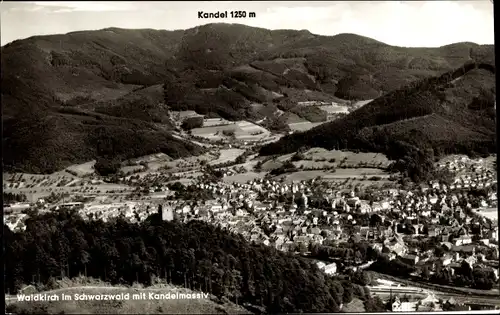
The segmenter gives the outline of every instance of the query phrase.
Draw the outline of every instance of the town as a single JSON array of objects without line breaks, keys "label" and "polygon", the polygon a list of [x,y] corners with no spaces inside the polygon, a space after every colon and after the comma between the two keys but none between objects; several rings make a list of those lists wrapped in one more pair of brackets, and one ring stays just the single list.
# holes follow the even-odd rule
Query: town
[{"label": "town", "polygon": [[[83,313],[238,314],[431,312],[500,312],[500,284],[497,176],[496,75],[492,1],[461,4],[430,1],[423,6],[395,1],[368,5],[341,3],[263,5],[249,2],[243,7],[204,2],[196,6],[151,4],[139,7],[131,3],[21,3],[7,1],[2,11],[2,54],[3,148],[4,290],[7,314]],[[450,23],[454,16],[467,16],[468,23]]]},{"label": "town", "polygon": [[[394,176],[376,172],[369,179],[365,173],[346,177],[327,178],[330,172],[337,167],[333,174],[359,170],[348,164],[349,156],[323,167],[293,168],[292,174],[323,171],[325,175],[295,180],[286,169],[282,172],[265,171],[261,168],[277,160],[260,160],[248,149],[237,149],[237,142],[232,146],[212,140],[210,150],[204,156],[175,161],[160,154],[144,160],[137,160],[113,178],[105,178],[93,174],[77,177],[74,171],[68,171],[54,179],[50,176],[13,174],[4,179],[4,190],[12,203],[4,205],[4,222],[14,231],[23,229],[25,220],[31,211],[56,211],[60,209],[76,209],[84,218],[110,220],[114,217],[121,217],[139,223],[155,213],[167,221],[178,220],[182,222],[200,220],[244,236],[247,240],[313,259],[326,274],[347,274],[362,270],[374,270],[381,274],[445,285],[470,286],[462,275],[466,266],[486,279],[475,282],[475,289],[491,289],[498,286],[498,232],[495,157],[484,159],[472,159],[462,156],[449,157],[438,162],[436,168],[452,175],[425,184],[401,186],[395,182]],[[324,161],[325,158],[307,158],[322,150],[314,150],[281,158],[281,168],[288,163],[292,168],[311,160]],[[417,304],[424,308],[422,302],[401,302],[398,298],[393,309],[417,310]],[[378,264],[382,258],[389,264],[396,262],[408,268],[404,272]],[[363,171],[387,162],[370,163],[362,162]],[[372,291],[388,289],[377,289],[382,280],[372,282]],[[36,198],[35,189],[41,189],[45,197]],[[367,244],[368,248],[356,249],[355,244]],[[437,310],[439,303],[431,299]],[[30,203],[25,195],[32,195]],[[423,299],[430,299],[428,294]]]}]

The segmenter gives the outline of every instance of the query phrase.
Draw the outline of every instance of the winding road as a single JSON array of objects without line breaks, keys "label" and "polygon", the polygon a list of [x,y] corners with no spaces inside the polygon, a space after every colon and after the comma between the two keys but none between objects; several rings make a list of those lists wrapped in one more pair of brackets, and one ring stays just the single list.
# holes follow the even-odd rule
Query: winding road
[{"label": "winding road", "polygon": [[379,286],[375,287],[369,287],[371,293],[377,295],[384,296],[392,294],[397,294],[420,295],[424,297],[432,293],[436,298],[445,300],[449,299],[453,297],[457,302],[462,303],[478,304],[482,305],[495,306],[500,307],[500,298],[492,296],[493,297],[482,297],[471,295],[460,294],[452,293],[448,293],[430,290],[414,287],[388,287]]}]

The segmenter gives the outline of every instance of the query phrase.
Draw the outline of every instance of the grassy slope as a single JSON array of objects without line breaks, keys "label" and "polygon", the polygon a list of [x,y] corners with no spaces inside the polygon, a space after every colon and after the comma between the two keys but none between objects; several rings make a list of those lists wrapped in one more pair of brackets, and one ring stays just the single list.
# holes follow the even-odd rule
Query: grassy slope
[{"label": "grassy slope", "polygon": [[[214,114],[231,119],[260,119],[272,112],[273,102],[288,103],[316,98],[335,101],[337,96],[350,99],[369,99],[413,81],[451,69],[471,58],[481,58],[491,55],[492,47],[463,43],[432,49],[392,47],[371,39],[351,34],[342,34],[331,37],[314,35],[306,31],[279,30],[273,31],[234,24],[210,24],[183,31],[129,30],[113,28],[96,31],[75,32],[63,35],[38,36],[14,42],[2,47],[2,97],[4,130],[3,145],[11,151],[5,160],[6,167],[46,173],[70,164],[95,158],[97,144],[87,135],[105,126],[115,139],[122,136],[121,129],[113,127],[112,116],[121,117],[122,129],[134,129],[135,120],[164,123],[167,130],[170,126],[162,100],[161,83],[171,82],[180,99],[172,105],[173,109],[192,109],[204,114]],[[80,115],[61,115],[59,108],[63,105],[80,108],[86,111],[103,113],[98,120],[82,124]],[[135,132],[130,131],[126,136],[135,140],[146,138],[152,133],[157,137],[168,137],[167,132],[151,131],[153,127],[144,125]],[[268,110],[253,110],[252,102],[263,103]],[[183,144],[178,144],[187,150],[186,154],[197,153],[197,148]],[[27,135],[32,126],[36,126],[37,137]],[[46,155],[41,154],[45,147],[49,148]],[[48,121],[58,121],[53,127]],[[59,135],[65,135],[65,140],[58,139]],[[169,147],[167,151],[180,151]],[[154,141],[153,147],[160,145]]]},{"label": "grassy slope", "polygon": [[[77,301],[39,302],[14,302],[7,310],[14,308],[16,312],[37,313],[58,314],[62,312],[66,314],[136,314],[140,313],[147,314],[235,314],[252,314],[250,312],[241,307],[230,302],[222,303],[218,303],[213,299],[209,297],[208,299],[148,299],[138,300],[114,301]],[[118,286],[99,288],[89,287],[91,288],[82,287],[66,288],[61,290],[44,292],[48,294],[57,294],[59,297],[63,293],[67,295],[84,294],[90,295],[105,294],[116,294],[127,293],[131,296],[138,293],[145,293],[147,298],[150,292],[157,294],[176,294],[176,292],[186,294],[194,294],[199,292],[177,287],[170,285],[160,287],[136,288],[118,287]]]}]

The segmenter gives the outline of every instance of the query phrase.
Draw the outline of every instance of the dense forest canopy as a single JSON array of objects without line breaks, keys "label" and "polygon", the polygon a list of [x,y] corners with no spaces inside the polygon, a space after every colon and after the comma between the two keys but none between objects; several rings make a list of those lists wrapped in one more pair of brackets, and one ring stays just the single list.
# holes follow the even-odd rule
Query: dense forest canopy
[{"label": "dense forest canopy", "polygon": [[77,213],[65,210],[41,215],[34,214],[26,222],[26,231],[13,233],[5,226],[5,252],[7,259],[5,269],[5,290],[14,293],[25,283],[46,283],[55,277],[85,275],[114,283],[131,284],[135,282],[149,285],[153,276],[161,277],[174,284],[210,293],[218,297],[226,297],[237,303],[248,303],[265,306],[269,312],[338,312],[342,304],[350,302],[356,291],[365,302],[377,305],[364,290],[351,282],[326,275],[311,261],[261,245],[251,245],[240,236],[201,222],[193,221],[187,224],[161,221],[156,213],[140,224],[129,223],[121,217],[109,222],[83,220]]}]

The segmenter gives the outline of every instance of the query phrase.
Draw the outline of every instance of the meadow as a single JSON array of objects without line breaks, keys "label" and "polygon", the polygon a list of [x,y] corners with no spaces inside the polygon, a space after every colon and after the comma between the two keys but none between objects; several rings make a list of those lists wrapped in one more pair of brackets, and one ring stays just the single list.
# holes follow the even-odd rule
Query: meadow
[{"label": "meadow", "polygon": [[301,132],[309,130],[315,127],[324,123],[325,122],[318,122],[314,123],[306,121],[302,122],[292,123],[288,124],[288,125],[291,131],[296,132]]},{"label": "meadow", "polygon": [[216,125],[192,129],[191,132],[192,136],[201,137],[215,141],[225,139],[229,139],[233,138],[237,140],[246,141],[257,141],[262,140],[270,136],[270,132],[262,127],[247,121],[239,121],[232,123],[228,124]]}]

